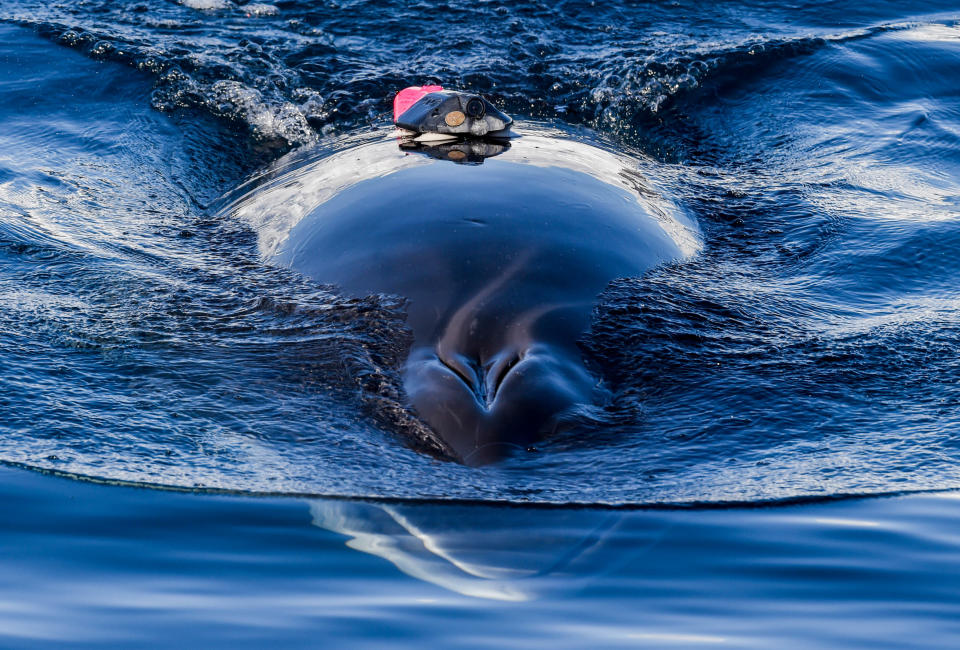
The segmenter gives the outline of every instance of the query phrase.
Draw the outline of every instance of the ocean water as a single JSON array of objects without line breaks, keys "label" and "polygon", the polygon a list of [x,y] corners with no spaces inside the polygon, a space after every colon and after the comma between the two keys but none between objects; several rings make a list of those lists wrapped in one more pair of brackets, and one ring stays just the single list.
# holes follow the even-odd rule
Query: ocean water
[{"label": "ocean water", "polygon": [[[357,647],[429,643],[441,647],[529,646],[955,647],[960,640],[958,502],[960,474],[960,101],[955,80],[960,58],[960,10],[948,4],[876,3],[416,3],[168,1],[57,3],[5,0],[0,5],[0,454],[3,501],[0,643],[12,647],[295,644]],[[398,395],[398,367],[407,353],[403,301],[395,296],[352,297],[270,263],[261,253],[264,226],[233,211],[237,199],[388,134],[392,95],[407,84],[431,82],[482,92],[516,119],[521,134],[581,141],[631,161],[632,173],[698,225],[698,254],[606,287],[580,348],[613,393],[603,417],[491,467],[469,468],[417,451],[419,424]]]}]

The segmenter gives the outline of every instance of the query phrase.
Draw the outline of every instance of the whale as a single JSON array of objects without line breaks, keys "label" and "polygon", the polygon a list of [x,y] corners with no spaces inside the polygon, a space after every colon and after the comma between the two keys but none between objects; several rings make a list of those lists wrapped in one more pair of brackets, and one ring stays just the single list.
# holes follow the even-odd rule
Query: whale
[{"label": "whale", "polygon": [[470,465],[485,465],[530,447],[561,429],[581,411],[603,405],[610,395],[601,377],[588,366],[577,342],[588,329],[597,297],[613,279],[639,276],[655,266],[688,258],[700,248],[696,224],[651,184],[634,159],[560,133],[534,129],[504,144],[477,146],[406,147],[387,133],[350,145],[306,163],[293,164],[233,206],[234,213],[255,225],[264,258],[352,295],[389,294],[404,298],[412,343],[401,373],[407,406],[435,434],[449,458]]}]

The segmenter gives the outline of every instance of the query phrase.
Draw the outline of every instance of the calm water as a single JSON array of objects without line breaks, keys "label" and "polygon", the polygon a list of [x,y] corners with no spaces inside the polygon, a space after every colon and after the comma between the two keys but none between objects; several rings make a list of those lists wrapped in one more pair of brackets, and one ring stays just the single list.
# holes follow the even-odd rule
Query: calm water
[{"label": "calm water", "polygon": [[[386,640],[454,646],[835,645],[955,647],[960,640],[956,492],[960,485],[960,98],[960,10],[947,4],[875,3],[664,3],[641,6],[481,2],[469,4],[312,2],[237,5],[227,0],[56,3],[4,0],[0,6],[0,457],[4,509],[0,632],[4,645],[141,644],[190,640],[256,646],[275,641],[380,647]],[[629,158],[644,181],[698,224],[703,248],[689,259],[608,286],[581,347],[614,396],[598,421],[490,468],[469,469],[415,452],[406,442],[415,423],[394,396],[406,347],[403,304],[394,296],[349,297],[264,261],[260,252],[264,224],[231,213],[231,201],[275,179],[384,135],[394,91],[410,83],[435,81],[483,92],[518,120],[518,131],[580,140]],[[142,485],[225,490],[230,495],[134,489]]]}]

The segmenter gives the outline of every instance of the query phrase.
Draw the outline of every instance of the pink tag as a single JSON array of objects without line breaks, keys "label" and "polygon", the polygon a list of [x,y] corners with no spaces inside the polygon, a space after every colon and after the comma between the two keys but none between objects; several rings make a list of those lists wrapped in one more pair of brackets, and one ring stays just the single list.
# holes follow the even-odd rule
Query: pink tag
[{"label": "pink tag", "polygon": [[425,95],[432,92],[443,91],[442,86],[436,85],[429,85],[425,86],[414,86],[406,88],[397,93],[394,100],[394,122],[408,109]]}]

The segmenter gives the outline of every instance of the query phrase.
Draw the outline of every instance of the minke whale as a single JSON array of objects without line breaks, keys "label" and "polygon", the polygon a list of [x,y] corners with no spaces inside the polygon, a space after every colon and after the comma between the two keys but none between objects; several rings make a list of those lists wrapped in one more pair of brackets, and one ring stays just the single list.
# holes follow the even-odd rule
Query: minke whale
[{"label": "minke whale", "polygon": [[256,228],[261,252],[267,259],[354,295],[395,294],[405,298],[413,343],[401,373],[408,406],[429,426],[453,458],[470,466],[494,462],[555,432],[572,413],[608,399],[601,379],[589,370],[576,343],[588,328],[596,297],[615,278],[641,275],[652,267],[694,255],[700,244],[697,228],[675,205],[661,196],[638,170],[638,161],[533,124],[509,142],[457,141],[438,143],[399,141],[385,131],[309,162],[289,166],[236,203],[231,210]]}]

